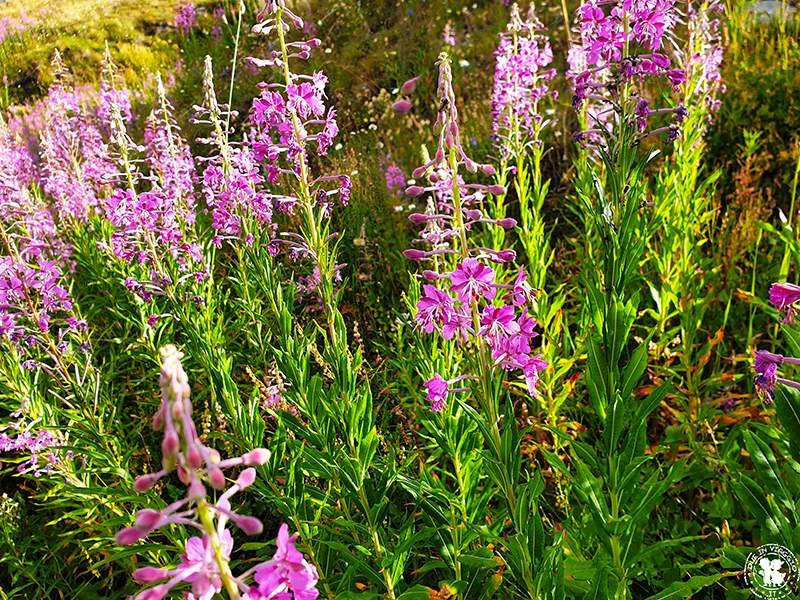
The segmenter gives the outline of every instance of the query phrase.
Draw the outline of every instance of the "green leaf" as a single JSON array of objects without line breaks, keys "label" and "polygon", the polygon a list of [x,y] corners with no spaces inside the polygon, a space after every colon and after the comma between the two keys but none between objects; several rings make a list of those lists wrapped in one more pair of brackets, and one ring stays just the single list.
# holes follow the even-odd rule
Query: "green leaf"
[{"label": "green leaf", "polygon": [[712,575],[704,576],[694,576],[684,582],[676,582],[672,584],[664,590],[647,598],[649,600],[684,599],[699,591],[719,581],[723,578],[727,576],[724,572]]},{"label": "green leaf", "polygon": [[792,446],[797,456],[800,457],[800,394],[797,390],[783,386],[776,386],[775,402],[776,412],[777,416],[785,430]]}]

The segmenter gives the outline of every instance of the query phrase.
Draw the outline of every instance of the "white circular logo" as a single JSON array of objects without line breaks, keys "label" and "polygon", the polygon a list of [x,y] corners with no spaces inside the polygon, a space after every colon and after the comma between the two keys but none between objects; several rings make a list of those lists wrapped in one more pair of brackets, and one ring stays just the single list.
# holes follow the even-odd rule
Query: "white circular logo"
[{"label": "white circular logo", "polygon": [[798,564],[794,553],[786,547],[776,544],[767,544],[760,547],[749,555],[746,561],[744,571],[744,581],[752,590],[755,597],[765,600],[782,600],[793,598],[798,586]]}]

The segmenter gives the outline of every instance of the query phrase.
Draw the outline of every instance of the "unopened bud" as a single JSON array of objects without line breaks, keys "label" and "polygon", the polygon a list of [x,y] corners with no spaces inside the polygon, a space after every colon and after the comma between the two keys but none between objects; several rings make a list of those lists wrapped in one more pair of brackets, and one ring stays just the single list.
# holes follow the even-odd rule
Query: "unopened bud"
[{"label": "unopened bud", "polygon": [[410,260],[417,261],[423,260],[427,257],[427,253],[423,251],[415,249],[406,249],[403,253],[406,258]]},{"label": "unopened bud", "polygon": [[260,520],[255,517],[249,516],[238,516],[235,520],[236,525],[247,535],[251,536],[260,534],[263,530],[263,525]]},{"label": "unopened bud", "polygon": [[135,480],[134,485],[134,489],[138,492],[142,492],[146,491],[152,487],[158,479],[158,476],[155,474],[147,474],[139,477]]},{"label": "unopened bud", "polygon": [[411,102],[405,99],[400,99],[395,102],[392,107],[396,113],[403,115],[407,114],[411,110],[412,106]]},{"label": "unopened bud", "polygon": [[256,477],[256,470],[253,468],[247,468],[241,472],[237,479],[236,484],[242,489],[243,489],[249,486],[255,481]]},{"label": "unopened bud", "polygon": [[139,530],[133,527],[129,527],[122,530],[116,534],[115,539],[117,544],[125,546],[130,545],[141,539],[142,536]]},{"label": "unopened bud", "polygon": [[420,79],[419,75],[410,79],[403,83],[400,89],[400,93],[407,95],[413,93]]},{"label": "unopened bud", "polygon": [[152,509],[144,509],[137,512],[136,523],[136,528],[145,531],[150,531],[156,528],[163,516],[160,512]]},{"label": "unopened bud", "polygon": [[218,468],[214,467],[208,471],[208,477],[210,485],[216,489],[221,489],[225,487],[225,478],[223,472]]},{"label": "unopened bud", "polygon": [[169,571],[150,566],[137,569],[133,574],[133,579],[140,583],[146,584],[161,580],[165,578],[169,575]]},{"label": "unopened bud", "polygon": [[243,464],[247,466],[259,466],[265,464],[269,459],[271,455],[269,450],[262,448],[257,448],[243,456]]},{"label": "unopened bud", "polygon": [[512,229],[516,226],[517,222],[514,218],[504,218],[497,221],[498,225],[505,229]]}]

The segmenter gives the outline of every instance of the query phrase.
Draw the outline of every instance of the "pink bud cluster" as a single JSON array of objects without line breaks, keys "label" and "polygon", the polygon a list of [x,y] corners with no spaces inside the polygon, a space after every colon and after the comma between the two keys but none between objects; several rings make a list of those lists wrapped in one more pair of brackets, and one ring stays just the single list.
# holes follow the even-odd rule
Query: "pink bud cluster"
[{"label": "pink bud cluster", "polygon": [[[119,532],[116,539],[119,544],[130,545],[162,527],[172,524],[182,525],[198,529],[202,535],[191,537],[187,542],[179,565],[171,569],[144,567],[134,572],[134,579],[143,584],[158,583],[136,595],[136,600],[161,600],[177,585],[190,584],[192,598],[210,598],[224,588],[230,598],[258,600],[294,593],[296,598],[317,598],[316,585],[318,578],[315,568],[307,562],[294,546],[295,537],[288,537],[288,526],[282,524],[278,537],[278,548],[272,560],[261,563],[237,577],[233,576],[229,565],[234,543],[227,525],[230,521],[247,535],[259,535],[264,527],[258,518],[234,513],[230,500],[237,493],[253,484],[256,478],[256,467],[265,463],[271,454],[265,449],[256,449],[236,458],[223,460],[217,451],[200,442],[193,419],[188,379],[181,363],[182,354],[172,345],[161,349],[161,378],[162,402],[153,420],[154,429],[162,430],[162,467],[159,471],[139,477],[133,485],[138,492],[146,491],[167,474],[175,471],[187,490],[186,496],[162,509],[142,509],[137,514],[135,524]],[[245,467],[230,485],[224,472],[236,467]],[[222,492],[212,504],[206,493],[206,484]],[[255,583],[245,583],[252,577]]]},{"label": "pink bud cluster", "polygon": [[501,33],[499,45],[495,53],[496,63],[492,99],[492,134],[505,152],[511,152],[512,148],[529,140],[537,140],[544,121],[538,104],[547,97],[557,97],[557,91],[549,89],[549,82],[556,76],[556,70],[548,67],[553,62],[553,54],[549,38],[541,32],[545,28],[536,16],[532,4],[526,21],[522,20],[516,2],[512,7],[510,20],[506,31]]}]

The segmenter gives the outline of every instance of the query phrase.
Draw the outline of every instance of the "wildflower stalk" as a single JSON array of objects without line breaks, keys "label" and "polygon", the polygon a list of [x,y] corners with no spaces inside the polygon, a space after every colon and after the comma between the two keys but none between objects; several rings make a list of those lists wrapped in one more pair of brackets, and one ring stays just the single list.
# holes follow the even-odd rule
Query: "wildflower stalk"
[{"label": "wildflower stalk", "polygon": [[[298,195],[302,210],[303,219],[302,231],[312,257],[319,269],[321,298],[327,321],[328,331],[331,345],[338,348],[340,343],[337,338],[333,284],[333,260],[326,237],[326,229],[316,213],[312,196],[307,162],[305,152],[300,152],[297,158],[299,164]],[[284,81],[287,87],[292,84],[293,78],[289,68],[289,54],[285,39],[283,12],[283,7],[279,5],[275,17]],[[300,121],[295,109],[288,108],[293,125],[295,138],[303,149],[305,143],[301,131]]]},{"label": "wildflower stalk", "polygon": [[239,600],[240,596],[238,587],[230,568],[229,562],[225,557],[221,542],[215,525],[213,521],[214,517],[213,511],[209,506],[205,498],[199,501],[197,508],[197,513],[198,519],[209,539],[222,582],[230,600]]}]

